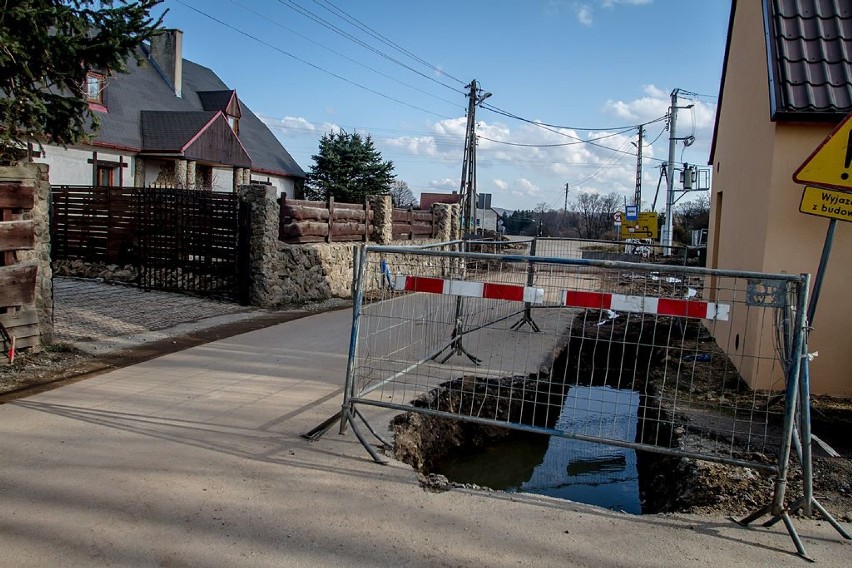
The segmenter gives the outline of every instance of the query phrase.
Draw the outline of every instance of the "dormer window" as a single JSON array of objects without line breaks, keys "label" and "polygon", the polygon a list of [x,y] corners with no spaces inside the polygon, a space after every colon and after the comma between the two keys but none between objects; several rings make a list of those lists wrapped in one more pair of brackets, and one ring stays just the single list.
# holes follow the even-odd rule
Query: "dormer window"
[{"label": "dormer window", "polygon": [[235,134],[235,135],[239,135],[239,117],[227,115],[227,120],[229,125]]},{"label": "dormer window", "polygon": [[86,78],[86,98],[89,103],[103,104],[103,100],[104,76],[100,74],[92,72],[88,72]]}]

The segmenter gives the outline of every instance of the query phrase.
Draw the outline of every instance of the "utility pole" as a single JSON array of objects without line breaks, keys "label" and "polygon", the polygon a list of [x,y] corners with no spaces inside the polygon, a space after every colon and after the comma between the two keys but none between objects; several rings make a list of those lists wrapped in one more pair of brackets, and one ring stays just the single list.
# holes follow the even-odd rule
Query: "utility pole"
[{"label": "utility pole", "polygon": [[476,107],[489,97],[492,93],[482,92],[475,79],[468,85],[469,91],[469,98],[462,170],[460,185],[460,198],[461,204],[460,227],[462,236],[474,233],[476,229],[476,147],[477,143],[475,130],[476,124],[475,113]]},{"label": "utility pole", "polygon": [[563,211],[567,214],[568,196],[569,187],[569,183],[565,183],[565,190],[564,207]]},{"label": "utility pole", "polygon": [[636,181],[634,199],[634,204],[637,208],[637,212],[641,207],[641,199],[642,169],[643,142],[644,134],[644,125],[640,125],[639,127],[637,149],[637,160]]},{"label": "utility pole", "polygon": [[676,138],[677,102],[677,98],[679,89],[674,89],[671,94],[671,104],[669,128],[670,133],[669,142],[669,153],[667,167],[667,189],[665,223],[663,230],[661,243],[664,247],[664,255],[671,255],[673,220],[674,192],[674,166],[676,154],[677,136]]}]

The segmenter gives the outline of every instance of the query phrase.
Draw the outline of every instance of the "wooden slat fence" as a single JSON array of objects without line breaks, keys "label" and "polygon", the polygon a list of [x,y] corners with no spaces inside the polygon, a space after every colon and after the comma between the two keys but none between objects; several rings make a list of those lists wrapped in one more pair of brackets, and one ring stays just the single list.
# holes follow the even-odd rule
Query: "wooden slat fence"
[{"label": "wooden slat fence", "polygon": [[[33,221],[22,219],[24,211],[34,208],[35,189],[30,186],[14,183],[1,183],[0,188],[0,321],[11,336],[14,336],[17,349],[39,345],[39,335],[38,316],[34,305],[37,280],[37,261],[20,261],[18,252],[35,249],[35,231]],[[0,351],[8,352],[10,345],[0,345]]]},{"label": "wooden slat fence", "polygon": [[[333,198],[326,202],[290,199],[282,196],[280,203],[279,240],[293,244],[323,242],[369,241],[374,232],[374,213],[368,200],[361,204],[337,203]],[[413,240],[419,238],[432,238],[437,234],[433,211],[394,208],[392,218],[392,234],[394,240]]]},{"label": "wooden slat fence", "polygon": [[138,210],[137,190],[132,188],[77,186],[54,186],[52,190],[53,201],[52,259],[80,259],[92,262],[103,262],[109,264],[131,264],[135,262],[134,251],[138,245],[134,240]]},{"label": "wooden slat fence", "polygon": [[431,238],[435,236],[436,231],[433,212],[429,211],[416,210],[410,207],[406,209],[400,208],[393,208],[393,225],[392,234],[394,240],[414,240],[420,238]]},{"label": "wooden slat fence", "polygon": [[365,200],[364,204],[351,204],[337,202],[332,198],[325,202],[290,199],[282,196],[280,202],[279,240],[289,243],[368,241],[372,233],[373,212],[369,202]]},{"label": "wooden slat fence", "polygon": [[248,221],[237,194],[170,188],[132,188],[77,186],[53,187],[52,260],[73,260],[135,266],[138,270],[137,284],[145,290],[153,289],[189,293],[247,303],[248,278],[245,265],[248,257]]}]

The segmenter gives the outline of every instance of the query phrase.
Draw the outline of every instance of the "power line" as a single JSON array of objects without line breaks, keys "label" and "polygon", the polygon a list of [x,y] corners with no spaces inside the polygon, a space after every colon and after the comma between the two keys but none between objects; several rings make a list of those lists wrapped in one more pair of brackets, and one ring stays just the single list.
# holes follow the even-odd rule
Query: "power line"
[{"label": "power line", "polygon": [[349,40],[378,55],[411,71],[427,79],[458,93],[462,93],[458,89],[440,81],[406,64],[361,40],[299,4],[293,0],[277,0],[280,4],[293,10]]},{"label": "power line", "polygon": [[322,0],[322,4],[317,0],[313,0],[314,2],[349,22],[383,43],[397,50],[434,71],[465,86],[466,82],[453,76],[442,69],[421,58],[375,30],[365,23],[359,20],[329,0]]},{"label": "power line", "polygon": [[451,101],[398,79],[344,54],[325,45],[285,25],[280,23],[253,9],[235,0],[231,0],[232,3],[268,22],[289,32],[301,38],[310,43],[377,74],[404,86],[442,101],[454,105],[460,104],[457,102]]},{"label": "power line", "polygon": [[[635,157],[636,153],[616,149],[599,144],[590,141],[586,141],[576,136],[570,135],[555,128],[568,128],[566,127],[549,126],[544,123],[519,116],[502,110],[484,103],[483,107],[496,113],[524,122],[565,137],[603,149],[621,153]],[[645,125],[654,123],[665,119],[665,117],[661,117],[643,124]],[[632,126],[627,129],[638,128],[638,126],[632,127]],[[652,160],[657,158],[648,158]],[[663,160],[656,159],[660,161],[665,161]]]},{"label": "power line", "polygon": [[520,147],[529,147],[540,148],[569,146],[586,143],[591,143],[595,141],[621,135],[634,130],[632,127],[624,130],[593,138],[586,140],[578,139],[573,142],[554,144],[531,144],[517,143],[497,140],[489,138],[483,135],[478,135],[478,138],[490,141],[495,143]]},{"label": "power line", "polygon": [[541,121],[535,121],[524,118],[518,115],[502,109],[490,104],[486,104],[482,106],[496,113],[507,117],[526,122],[551,128],[587,131],[600,131],[623,130],[637,129],[641,126],[646,126],[664,120],[666,116],[659,117],[647,122],[638,124],[613,127],[603,127],[587,128],[546,123]]},{"label": "power line", "polygon": [[195,7],[188,4],[182,0],[173,0],[185,7],[240,34],[293,59],[311,67],[321,72],[353,85],[366,91],[410,108],[424,112],[441,118],[448,119],[452,118],[403,101],[344,77],[286,51],[240,29]]}]

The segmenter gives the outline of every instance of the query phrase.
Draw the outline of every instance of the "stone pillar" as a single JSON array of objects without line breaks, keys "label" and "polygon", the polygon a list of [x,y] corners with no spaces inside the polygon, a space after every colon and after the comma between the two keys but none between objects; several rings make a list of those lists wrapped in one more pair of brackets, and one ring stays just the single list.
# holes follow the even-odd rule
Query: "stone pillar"
[{"label": "stone pillar", "polygon": [[[240,191],[240,187],[246,185],[250,185],[250,171],[244,168],[234,167],[233,170],[233,187],[235,192]],[[246,175],[248,171],[249,175]]]},{"label": "stone pillar", "polygon": [[393,222],[393,210],[392,199],[390,195],[379,195],[371,197],[371,206],[373,213],[373,230],[372,237],[374,241],[380,244],[388,244],[392,242],[393,238],[392,230]]},{"label": "stone pillar", "polygon": [[0,183],[19,182],[23,185],[30,185],[34,187],[34,209],[24,211],[22,218],[26,220],[32,220],[34,224],[35,246],[33,250],[16,252],[18,262],[37,261],[38,266],[35,295],[35,307],[38,315],[40,336],[42,345],[47,345],[53,342],[53,304],[52,271],[50,261],[51,248],[49,207],[51,190],[49,180],[49,168],[47,164],[21,163],[7,167],[0,167]]},{"label": "stone pillar", "polygon": [[180,188],[187,188],[187,167],[188,161],[180,159],[175,159],[175,166],[174,179],[175,187]]},{"label": "stone pillar", "polygon": [[250,267],[250,304],[268,309],[284,302],[282,287],[279,280],[279,267],[280,263],[278,248],[279,215],[280,209],[275,188],[267,185],[252,185],[239,187],[240,199],[243,205],[250,207],[250,218],[249,223],[251,232],[249,245],[250,253],[249,263]]},{"label": "stone pillar", "polygon": [[134,166],[134,176],[133,183],[134,187],[144,187],[145,183],[145,160],[139,157],[135,157]]},{"label": "stone pillar", "polygon": [[436,239],[442,242],[448,241],[453,239],[453,218],[452,207],[450,204],[436,203],[433,207]]},{"label": "stone pillar", "polygon": [[196,161],[186,161],[186,187],[193,190],[196,186]]},{"label": "stone pillar", "polygon": [[450,207],[450,227],[451,235],[449,240],[456,240],[461,239],[461,230],[460,226],[461,216],[461,206],[458,204],[452,204]]}]

